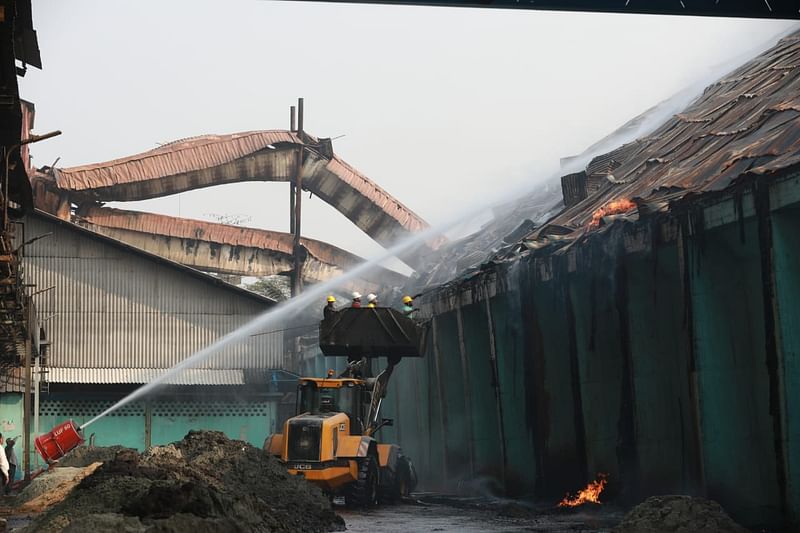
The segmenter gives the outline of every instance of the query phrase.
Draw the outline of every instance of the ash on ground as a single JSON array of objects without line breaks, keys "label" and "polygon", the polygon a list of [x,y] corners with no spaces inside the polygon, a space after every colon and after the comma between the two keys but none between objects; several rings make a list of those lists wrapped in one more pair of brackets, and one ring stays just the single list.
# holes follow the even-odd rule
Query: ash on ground
[{"label": "ash on ground", "polygon": [[614,533],[748,533],[747,529],[734,522],[717,502],[703,498],[681,495],[670,495],[650,497],[627,513],[620,524],[614,529]]},{"label": "ash on ground", "polygon": [[332,509],[329,499],[316,487],[302,479],[289,475],[285,468],[265,452],[244,442],[230,439],[219,431],[189,432],[183,440],[168,446],[151,448],[141,455],[132,450],[122,450],[79,483],[67,497],[34,520],[27,530],[41,532],[111,531],[118,532],[188,532],[209,531],[232,532],[339,531],[344,529],[344,522]]}]

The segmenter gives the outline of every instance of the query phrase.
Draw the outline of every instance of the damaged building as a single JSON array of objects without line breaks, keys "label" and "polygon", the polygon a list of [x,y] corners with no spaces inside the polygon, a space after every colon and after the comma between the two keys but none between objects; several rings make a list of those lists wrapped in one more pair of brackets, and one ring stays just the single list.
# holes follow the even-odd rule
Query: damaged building
[{"label": "damaged building", "polygon": [[[503,227],[490,255],[487,243],[459,248],[460,242],[442,253],[448,269],[457,263],[461,271],[447,282],[430,274],[420,276],[420,307],[429,320],[430,358],[405,362],[397,368],[395,390],[410,391],[418,401],[404,401],[400,394],[386,400],[396,419],[392,434],[415,461],[429,489],[455,490],[469,486],[512,494],[528,493],[559,497],[603,473],[608,475],[610,496],[637,503],[645,495],[672,493],[703,494],[720,502],[738,521],[751,526],[787,526],[800,520],[800,290],[800,101],[800,33],[796,33],[712,84],[686,108],[648,134],[595,159],[582,171],[562,177],[562,205],[558,207],[541,191],[518,205],[545,204],[525,211],[510,225],[500,220],[480,233],[482,239]],[[466,253],[478,254],[460,264]]]}]

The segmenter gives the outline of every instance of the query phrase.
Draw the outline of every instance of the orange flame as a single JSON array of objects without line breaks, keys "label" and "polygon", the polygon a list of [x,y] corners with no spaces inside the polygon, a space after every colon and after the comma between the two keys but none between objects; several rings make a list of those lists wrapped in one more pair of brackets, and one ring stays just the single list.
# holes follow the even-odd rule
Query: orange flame
[{"label": "orange flame", "polygon": [[603,490],[607,482],[607,474],[599,473],[596,480],[589,483],[586,488],[580,490],[576,496],[572,497],[568,494],[566,494],[563,500],[558,504],[558,507],[575,507],[587,503],[602,504],[599,500],[599,496]]},{"label": "orange flame", "polygon": [[610,202],[594,211],[588,227],[593,228],[599,227],[601,219],[605,216],[627,212],[635,208],[637,205],[628,199],[625,198],[616,200]]}]

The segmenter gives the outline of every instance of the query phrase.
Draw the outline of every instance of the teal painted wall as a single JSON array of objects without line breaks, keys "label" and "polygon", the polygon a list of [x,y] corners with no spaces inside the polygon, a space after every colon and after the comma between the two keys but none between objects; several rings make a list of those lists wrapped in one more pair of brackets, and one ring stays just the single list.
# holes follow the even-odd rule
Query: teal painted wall
[{"label": "teal painted wall", "polygon": [[474,474],[489,484],[488,490],[496,479],[504,479],[505,473],[500,437],[501,433],[498,404],[498,393],[495,389],[500,387],[501,383],[493,383],[494,370],[491,358],[489,331],[489,320],[485,309],[485,302],[462,307],[462,320],[465,340],[466,358],[470,380],[470,386],[467,393],[473,454]]},{"label": "teal painted wall", "polygon": [[415,358],[413,359],[404,359],[396,368],[387,397],[393,398],[395,426],[396,431],[393,438],[390,432],[380,437],[390,442],[394,439],[402,448],[405,454],[411,459],[419,473],[438,470],[431,462],[431,447],[427,438],[421,438],[430,434],[433,421],[431,414],[430,390],[428,375],[428,360]]},{"label": "teal painted wall", "polygon": [[538,492],[551,496],[563,495],[586,481],[585,454],[583,450],[583,427],[581,417],[581,405],[576,401],[581,390],[573,378],[571,355],[574,334],[572,328],[575,322],[570,320],[569,302],[563,285],[554,281],[536,284],[535,289],[529,280],[524,305],[528,310],[524,327],[529,337],[530,349],[524,356],[532,359],[537,371],[529,376],[528,386],[532,387],[536,405],[535,434],[539,457],[537,462],[539,477],[537,482]]},{"label": "teal painted wall", "polygon": [[608,474],[611,480],[620,480],[620,466],[618,460],[620,437],[620,422],[623,355],[620,340],[620,326],[615,300],[616,280],[613,275],[601,271],[593,270],[588,276],[573,276],[570,280],[570,295],[575,316],[575,331],[580,380],[586,450],[587,475],[592,479],[599,473]]},{"label": "teal painted wall", "polygon": [[231,438],[242,440],[260,448],[267,436],[276,431],[275,423],[277,416],[277,402],[265,401],[241,403],[233,402],[174,402],[152,402],[152,444],[159,445],[181,440],[190,429],[201,429],[221,431]]},{"label": "teal painted wall", "polygon": [[697,368],[704,476],[708,496],[723,502],[734,517],[746,519],[749,524],[767,524],[774,521],[780,513],[772,421],[769,403],[769,381],[765,361],[764,314],[759,246],[755,221],[749,221],[705,231],[700,238],[693,239],[690,248],[690,280],[694,334],[694,349]]},{"label": "teal painted wall", "polygon": [[784,440],[787,475],[787,497],[790,513],[795,523],[800,524],[800,252],[800,209],[795,208],[773,213],[772,218],[776,295],[778,306],[778,314],[779,334],[781,339],[782,371],[784,388],[782,402],[785,423]]},{"label": "teal painted wall", "polygon": [[634,396],[637,462],[639,474],[638,484],[652,494],[696,493],[701,490],[695,410],[690,384],[692,377],[689,349],[690,343],[687,304],[684,297],[680,263],[676,245],[660,248],[653,254],[628,258],[626,266],[627,280],[627,299]]},{"label": "teal painted wall", "polygon": [[444,436],[447,453],[445,457],[447,472],[450,480],[461,480],[470,478],[472,474],[469,448],[471,441],[469,426],[471,421],[469,411],[470,407],[468,393],[464,387],[464,370],[462,366],[458,335],[457,319],[454,311],[437,317],[437,328],[438,360],[440,372],[439,378],[444,392],[440,406],[446,411]]},{"label": "teal painted wall", "polygon": [[537,472],[533,425],[534,407],[529,401],[526,388],[526,378],[528,371],[524,356],[525,344],[519,291],[499,295],[491,300],[491,311],[495,332],[495,339],[505,436],[507,465],[505,474],[506,484],[510,495],[528,494],[534,491]]},{"label": "teal painted wall", "polygon": [[[180,440],[191,430],[205,429],[222,431],[230,438],[243,440],[260,448],[268,435],[274,431],[276,416],[277,401],[228,402],[215,401],[197,402],[163,402],[153,401],[151,405],[151,445],[163,445]],[[144,451],[146,441],[145,402],[132,402],[92,424],[85,432],[86,441],[94,433],[96,446],[120,445]],[[58,424],[70,419],[82,425],[111,405],[112,401],[104,400],[76,399],[60,394],[57,399],[43,395],[40,405],[39,425],[40,433],[45,433]],[[0,431],[6,436],[13,436],[22,433],[23,395],[18,393],[0,394]],[[34,469],[45,464],[33,450],[34,433],[31,427],[31,464]],[[20,461],[24,461],[21,440],[17,450]]]},{"label": "teal painted wall", "polygon": [[[13,393],[0,394],[0,430],[5,438],[11,438],[22,434],[23,426],[23,394]],[[18,467],[16,478],[20,479],[24,475],[22,465],[24,461],[23,439],[19,439],[18,443],[15,446],[18,459],[21,463]],[[39,465],[38,456],[33,450],[33,441],[31,437],[31,465],[35,467]]]}]

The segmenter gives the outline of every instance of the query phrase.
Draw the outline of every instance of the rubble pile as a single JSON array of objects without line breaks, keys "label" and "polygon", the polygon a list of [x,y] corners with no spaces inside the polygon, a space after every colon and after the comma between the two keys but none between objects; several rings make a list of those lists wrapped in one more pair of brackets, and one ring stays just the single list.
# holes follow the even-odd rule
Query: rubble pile
[{"label": "rubble pile", "polygon": [[97,462],[106,462],[112,460],[119,451],[132,449],[117,445],[108,447],[95,447],[81,446],[74,449],[68,454],[57,462],[59,467],[85,467]]},{"label": "rubble pile", "polygon": [[748,530],[734,522],[717,502],[703,498],[680,495],[650,497],[627,513],[620,524],[614,529],[614,533],[747,533]]},{"label": "rubble pile", "polygon": [[84,468],[72,467],[62,467],[51,469],[36,478],[17,495],[5,499],[6,509],[12,509],[15,514],[30,513],[39,513],[60,502],[86,477],[92,474],[102,463],[96,462]]},{"label": "rubble pile", "polygon": [[333,512],[329,499],[316,487],[302,479],[290,476],[284,467],[263,451],[244,442],[230,439],[218,431],[192,431],[182,441],[163,447],[154,447],[141,455],[133,450],[122,450],[79,484],[66,499],[38,517],[30,526],[30,530],[39,532],[78,531],[172,532],[177,533],[203,531],[237,532],[332,531],[344,530],[344,521]]}]

